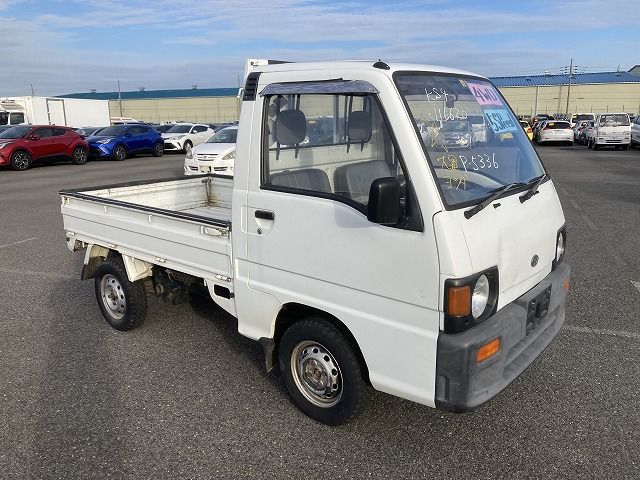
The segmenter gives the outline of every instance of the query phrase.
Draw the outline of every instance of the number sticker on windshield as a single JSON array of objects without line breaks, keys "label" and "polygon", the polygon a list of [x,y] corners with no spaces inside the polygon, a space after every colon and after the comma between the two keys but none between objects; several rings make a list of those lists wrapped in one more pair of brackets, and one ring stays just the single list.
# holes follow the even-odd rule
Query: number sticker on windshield
[{"label": "number sticker on windshield", "polygon": [[503,104],[500,99],[499,95],[494,88],[490,85],[485,85],[471,82],[467,82],[467,86],[476,99],[480,105],[493,105],[502,106]]},{"label": "number sticker on windshield", "polygon": [[489,109],[484,111],[486,117],[493,130],[496,134],[500,134],[500,133],[517,131],[517,127],[515,123],[508,113],[506,109]]}]

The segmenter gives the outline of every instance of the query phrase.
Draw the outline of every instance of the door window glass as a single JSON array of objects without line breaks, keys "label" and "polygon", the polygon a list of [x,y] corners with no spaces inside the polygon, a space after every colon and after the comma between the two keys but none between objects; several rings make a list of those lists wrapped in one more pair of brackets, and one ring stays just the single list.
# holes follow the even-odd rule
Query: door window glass
[{"label": "door window glass", "polygon": [[32,133],[40,138],[46,138],[51,137],[53,132],[51,128],[39,128]]},{"label": "door window glass", "polygon": [[380,178],[394,177],[401,183],[403,202],[407,215],[411,215],[408,195],[407,180],[398,151],[393,143],[391,134],[376,98],[370,95],[303,94],[299,95],[274,95],[265,97],[266,123],[263,138],[263,176],[262,185],[267,188],[311,194],[335,199],[348,204],[365,213],[368,205],[370,188],[373,181]]}]

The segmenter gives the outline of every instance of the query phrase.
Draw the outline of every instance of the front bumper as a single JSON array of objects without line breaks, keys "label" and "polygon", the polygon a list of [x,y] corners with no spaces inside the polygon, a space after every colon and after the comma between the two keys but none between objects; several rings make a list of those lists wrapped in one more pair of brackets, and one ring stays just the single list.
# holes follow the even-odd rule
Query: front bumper
[{"label": "front bumper", "polygon": [[630,137],[597,137],[594,142],[598,145],[629,145],[631,141]]},{"label": "front bumper", "polygon": [[166,139],[164,141],[164,147],[165,151],[183,151],[184,147],[183,146],[183,141]]},{"label": "front bumper", "polygon": [[88,156],[91,158],[103,158],[112,156],[112,147],[104,144],[90,144],[89,149]]},{"label": "front bumper", "polygon": [[[460,412],[473,410],[497,395],[521,374],[548,346],[562,327],[565,319],[565,307],[570,267],[562,262],[558,267],[533,288],[510,304],[505,306],[486,321],[460,334],[439,334],[437,347],[436,382],[435,404],[439,409]],[[476,356],[479,348],[499,336],[501,346],[499,353],[480,363],[476,363]],[[547,313],[539,318],[532,316],[531,301],[544,295],[550,287],[551,291]]]}]

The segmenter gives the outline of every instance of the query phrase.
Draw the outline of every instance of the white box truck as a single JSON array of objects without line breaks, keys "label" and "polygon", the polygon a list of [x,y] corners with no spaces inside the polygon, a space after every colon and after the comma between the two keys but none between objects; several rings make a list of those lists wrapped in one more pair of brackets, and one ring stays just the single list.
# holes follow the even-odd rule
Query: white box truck
[{"label": "white box truck", "polygon": [[25,97],[6,97],[0,98],[0,125],[16,125],[20,124],[69,126],[75,128],[93,126],[110,126],[110,117],[108,100],[99,100],[47,97],[27,96]]},{"label": "white box truck", "polygon": [[[204,293],[238,320],[239,333],[262,343],[267,370],[277,365],[289,395],[301,410],[318,421],[334,425],[349,421],[364,407],[371,388],[451,412],[473,410],[505,389],[546,349],[563,325],[570,270],[564,259],[566,236],[564,216],[553,182],[504,98],[486,77],[442,67],[378,62],[332,62],[257,66],[249,74],[243,91],[234,176],[209,175],[61,191],[61,209],[69,250],[86,250],[81,278],[94,278],[96,300],[108,324],[121,331],[136,327],[145,317],[149,293],[172,302],[187,293]],[[418,128],[419,119],[438,119],[444,123],[480,115],[485,118],[486,141],[455,152],[436,139],[423,140]],[[330,118],[319,133],[307,119]]]}]

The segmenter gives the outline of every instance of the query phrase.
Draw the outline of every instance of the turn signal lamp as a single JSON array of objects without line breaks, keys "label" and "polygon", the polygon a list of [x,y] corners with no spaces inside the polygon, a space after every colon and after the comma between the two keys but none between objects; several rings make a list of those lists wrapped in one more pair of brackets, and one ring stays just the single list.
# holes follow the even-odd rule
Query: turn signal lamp
[{"label": "turn signal lamp", "polygon": [[470,314],[471,304],[471,292],[469,284],[464,286],[455,287],[449,287],[447,298],[447,313],[451,316],[462,317]]},{"label": "turn signal lamp", "polygon": [[480,347],[477,353],[476,358],[477,363],[480,363],[490,358],[496,354],[500,349],[501,344],[499,338],[496,338],[491,341],[487,343]]}]

